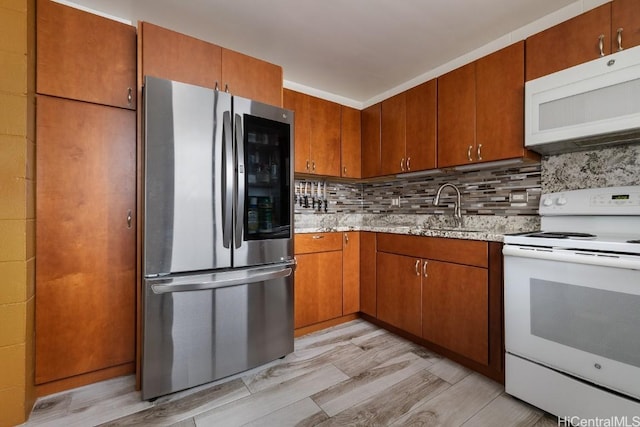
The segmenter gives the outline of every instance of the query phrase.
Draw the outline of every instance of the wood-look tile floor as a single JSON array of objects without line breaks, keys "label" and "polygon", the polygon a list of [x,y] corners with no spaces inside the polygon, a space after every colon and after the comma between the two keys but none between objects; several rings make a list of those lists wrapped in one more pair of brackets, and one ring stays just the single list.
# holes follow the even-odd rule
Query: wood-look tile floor
[{"label": "wood-look tile floor", "polygon": [[544,427],[557,426],[557,421],[539,410],[505,394],[502,386],[453,362],[362,320],[351,322],[295,339],[295,352],[281,360],[223,380],[160,398],[153,402],[142,401],[135,389],[133,376],[119,378],[38,399],[26,426],[85,426],[92,425],[125,426],[394,426],[416,425],[433,426],[529,426]]}]

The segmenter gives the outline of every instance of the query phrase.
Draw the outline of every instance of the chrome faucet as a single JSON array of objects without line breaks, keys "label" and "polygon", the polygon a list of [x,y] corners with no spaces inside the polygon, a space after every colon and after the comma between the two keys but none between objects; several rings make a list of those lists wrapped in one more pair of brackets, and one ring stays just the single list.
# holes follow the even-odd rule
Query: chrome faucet
[{"label": "chrome faucet", "polygon": [[450,187],[454,189],[456,193],[457,197],[454,206],[454,216],[456,223],[460,226],[462,225],[461,204],[461,194],[458,188],[454,184],[448,183],[444,183],[438,188],[434,201],[434,206],[441,206],[439,203],[442,190],[446,187]]}]

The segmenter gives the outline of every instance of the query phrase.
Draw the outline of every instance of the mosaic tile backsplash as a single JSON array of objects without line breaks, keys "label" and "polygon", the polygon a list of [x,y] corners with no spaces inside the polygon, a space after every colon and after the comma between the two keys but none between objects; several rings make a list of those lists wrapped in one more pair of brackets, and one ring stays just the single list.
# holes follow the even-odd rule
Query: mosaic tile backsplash
[{"label": "mosaic tile backsplash", "polygon": [[[442,214],[451,215],[456,198],[454,190],[448,188],[442,191],[440,202],[441,206],[434,206],[433,202],[439,186],[448,182],[456,185],[461,193],[461,206],[463,215],[499,215],[503,216],[524,215],[536,215],[541,191],[541,170],[539,162],[516,167],[452,173],[415,178],[395,179],[382,182],[350,183],[327,181],[327,213],[404,214]],[[310,187],[315,190],[313,194],[317,194],[317,180],[296,180],[297,195],[303,193],[302,189],[307,182],[307,194],[311,194]],[[308,196],[309,208],[301,207],[298,202],[294,213],[305,214],[315,212],[311,207],[312,199]],[[398,205],[394,205],[394,201],[399,201]]]}]

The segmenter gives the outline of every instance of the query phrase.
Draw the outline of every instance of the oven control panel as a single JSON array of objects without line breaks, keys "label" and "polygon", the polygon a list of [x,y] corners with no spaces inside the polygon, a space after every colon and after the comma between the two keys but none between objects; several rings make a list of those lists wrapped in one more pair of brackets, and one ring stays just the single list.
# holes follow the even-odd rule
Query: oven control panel
[{"label": "oven control panel", "polygon": [[611,187],[576,190],[554,193],[543,194],[540,199],[539,211],[540,215],[640,215],[640,186],[627,186],[623,187]]}]

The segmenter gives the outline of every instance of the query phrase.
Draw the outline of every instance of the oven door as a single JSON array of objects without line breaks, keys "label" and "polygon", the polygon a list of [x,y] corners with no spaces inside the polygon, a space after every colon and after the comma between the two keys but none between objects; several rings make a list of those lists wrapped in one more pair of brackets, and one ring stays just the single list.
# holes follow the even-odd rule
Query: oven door
[{"label": "oven door", "polygon": [[578,251],[508,245],[503,248],[504,262],[505,348],[507,352],[567,373],[636,398],[640,398],[640,291],[640,257],[632,255],[601,254]]}]

